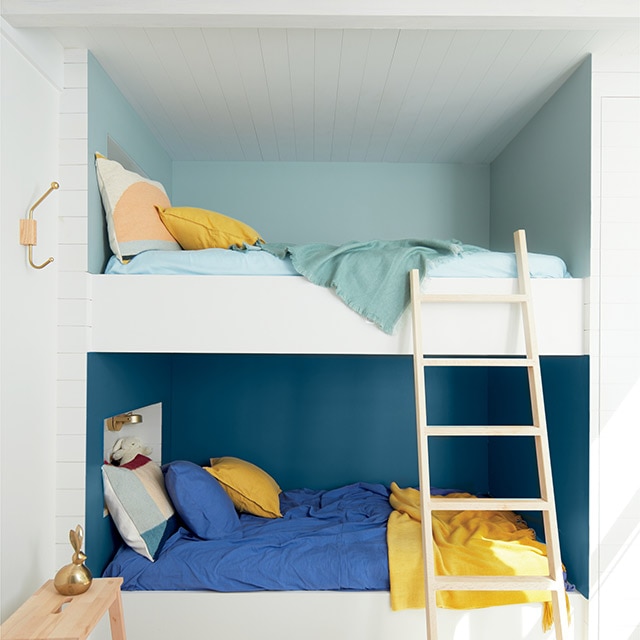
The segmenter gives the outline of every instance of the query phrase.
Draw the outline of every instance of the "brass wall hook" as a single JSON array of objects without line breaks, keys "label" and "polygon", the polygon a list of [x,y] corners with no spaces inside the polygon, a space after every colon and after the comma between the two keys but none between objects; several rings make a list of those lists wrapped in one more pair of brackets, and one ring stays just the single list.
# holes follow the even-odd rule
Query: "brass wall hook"
[{"label": "brass wall hook", "polygon": [[28,247],[28,259],[30,266],[36,269],[41,269],[45,267],[49,264],[54,261],[53,257],[48,258],[44,263],[38,265],[33,262],[32,247],[37,244],[37,222],[33,218],[34,210],[55,190],[59,188],[59,183],[53,181],[50,187],[37,201],[29,210],[27,218],[20,220],[20,243]]}]

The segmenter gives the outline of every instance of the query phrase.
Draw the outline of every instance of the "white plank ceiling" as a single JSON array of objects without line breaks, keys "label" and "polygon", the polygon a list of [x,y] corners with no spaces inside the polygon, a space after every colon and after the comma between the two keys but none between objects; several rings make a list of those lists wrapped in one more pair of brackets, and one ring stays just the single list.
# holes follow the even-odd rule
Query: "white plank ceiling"
[{"label": "white plank ceiling", "polygon": [[63,46],[89,49],[174,160],[291,161],[334,161],[490,163],[580,63],[591,53],[613,56],[637,55],[639,38],[635,29],[486,29],[253,27],[141,26],[49,26]]}]

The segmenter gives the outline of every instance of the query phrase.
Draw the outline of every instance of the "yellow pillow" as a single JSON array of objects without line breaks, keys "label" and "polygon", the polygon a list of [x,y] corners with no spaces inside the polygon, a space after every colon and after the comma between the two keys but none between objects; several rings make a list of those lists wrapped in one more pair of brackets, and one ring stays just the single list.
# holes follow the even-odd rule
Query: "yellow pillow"
[{"label": "yellow pillow", "polygon": [[233,457],[210,458],[210,467],[204,467],[206,471],[216,478],[228,494],[237,510],[268,518],[282,517],[279,501],[280,488],[273,478],[263,470],[249,462]]},{"label": "yellow pillow", "polygon": [[237,220],[216,212],[192,207],[170,207],[164,208],[156,206],[160,218],[169,232],[185,250],[192,250],[212,248],[221,248],[226,249],[232,246],[242,247],[243,244],[254,245],[258,240],[262,240],[259,234],[249,226]]}]

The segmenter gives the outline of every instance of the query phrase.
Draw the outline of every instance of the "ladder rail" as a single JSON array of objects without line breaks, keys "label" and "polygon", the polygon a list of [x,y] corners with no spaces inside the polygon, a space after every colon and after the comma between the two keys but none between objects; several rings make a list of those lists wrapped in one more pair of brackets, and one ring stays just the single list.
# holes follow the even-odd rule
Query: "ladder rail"
[{"label": "ladder rail", "polygon": [[563,640],[568,624],[568,616],[560,588],[564,581],[557,523],[557,515],[552,478],[551,458],[549,444],[540,364],[533,309],[531,301],[531,290],[525,230],[519,230],[514,233],[519,292],[525,296],[521,309],[526,351],[527,356],[536,362],[528,371],[528,376],[533,422],[543,433],[545,437],[535,438],[536,456],[541,497],[549,503],[549,509],[543,513],[543,523],[550,574],[559,588],[551,592],[555,623],[558,629],[559,639]]},{"label": "ladder rail", "polygon": [[420,502],[422,526],[422,545],[424,569],[424,579],[427,638],[435,640],[437,636],[437,621],[435,613],[437,608],[435,581],[435,562],[434,558],[432,521],[430,504],[431,498],[430,493],[428,447],[428,439],[422,426],[427,424],[426,403],[426,391],[424,381],[424,370],[422,348],[422,331],[420,289],[420,279],[418,270],[411,270],[410,275],[410,282],[412,314],[414,379],[415,393],[415,406],[418,446],[419,486],[421,498]]},{"label": "ladder rail", "polygon": [[[564,594],[564,579],[561,560],[556,511],[538,345],[536,338],[525,231],[519,230],[514,233],[518,291],[514,294],[423,294],[420,289],[420,276],[417,269],[410,272],[414,373],[422,527],[422,545],[424,557],[425,607],[428,640],[437,640],[436,591],[441,590],[473,589],[478,590],[536,589],[550,591],[558,640],[568,638],[568,619]],[[431,513],[440,510],[517,510],[542,511],[549,572],[549,576],[498,576],[487,580],[487,576],[435,576],[435,569]],[[430,494],[429,452],[428,437],[443,435],[524,435],[534,437],[540,492],[540,499],[474,499],[468,500],[432,498]],[[425,371],[426,366],[525,366],[527,370],[533,425],[521,426],[469,426],[463,427],[439,425],[430,426],[427,421]],[[422,304],[427,303],[514,303],[520,306],[525,352],[524,357],[486,358],[427,358],[423,347],[422,324]]]}]

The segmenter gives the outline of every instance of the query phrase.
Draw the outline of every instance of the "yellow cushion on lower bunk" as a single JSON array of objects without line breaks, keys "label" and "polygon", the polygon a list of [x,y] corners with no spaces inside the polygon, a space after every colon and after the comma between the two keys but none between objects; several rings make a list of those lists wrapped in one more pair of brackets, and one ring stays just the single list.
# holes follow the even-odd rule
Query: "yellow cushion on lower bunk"
[{"label": "yellow cushion on lower bunk", "polygon": [[228,494],[238,510],[262,517],[271,518],[281,517],[279,497],[281,489],[274,479],[266,472],[252,463],[233,457],[210,458],[210,466],[203,468],[216,478]]},{"label": "yellow cushion on lower bunk", "polygon": [[241,248],[244,244],[253,245],[262,239],[258,232],[243,222],[213,211],[192,207],[169,207],[165,208],[157,206],[157,212],[165,227],[184,250],[197,250],[213,248],[227,249],[233,246]]}]

